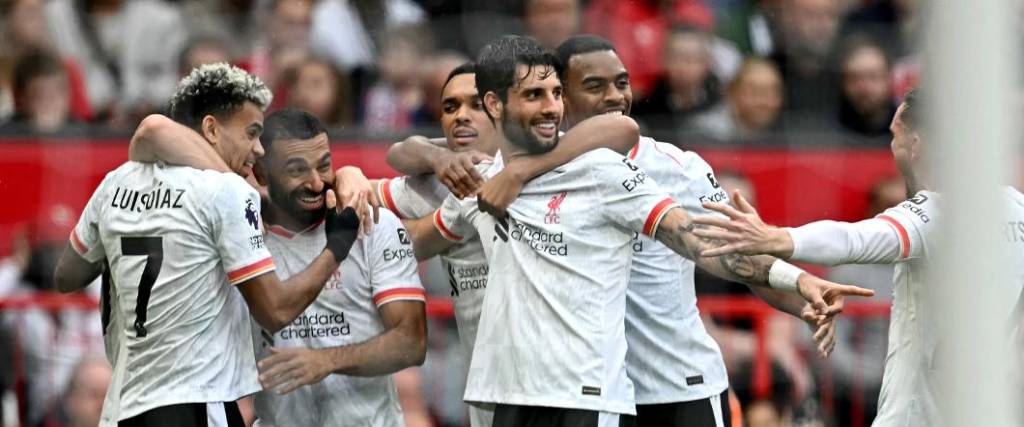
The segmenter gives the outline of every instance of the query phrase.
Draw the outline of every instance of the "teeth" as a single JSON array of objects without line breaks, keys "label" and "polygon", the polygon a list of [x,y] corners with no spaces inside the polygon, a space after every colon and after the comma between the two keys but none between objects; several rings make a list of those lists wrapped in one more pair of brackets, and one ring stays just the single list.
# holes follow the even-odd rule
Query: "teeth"
[{"label": "teeth", "polygon": [[623,112],[619,110],[615,110],[613,111],[609,111],[604,114],[613,115],[622,115],[623,113]]},{"label": "teeth", "polygon": [[545,129],[554,129],[555,127],[556,126],[552,123],[540,123],[542,124],[538,124],[537,127]]}]

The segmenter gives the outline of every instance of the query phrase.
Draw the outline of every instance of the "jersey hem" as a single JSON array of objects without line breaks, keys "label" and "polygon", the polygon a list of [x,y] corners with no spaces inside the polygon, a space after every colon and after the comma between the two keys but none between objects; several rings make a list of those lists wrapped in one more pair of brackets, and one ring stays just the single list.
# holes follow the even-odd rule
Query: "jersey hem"
[{"label": "jersey hem", "polygon": [[910,255],[910,240],[908,232],[898,220],[888,215],[880,214],[876,218],[883,220],[892,226],[898,234],[901,248],[901,259],[907,259]]},{"label": "jersey hem", "polygon": [[455,242],[461,242],[463,239],[463,237],[453,232],[444,225],[443,220],[440,209],[435,211],[433,218],[433,222],[436,228],[445,239]]},{"label": "jersey hem", "polygon": [[[117,421],[119,422],[124,420],[141,414],[147,411],[160,407],[180,404],[197,403],[205,403],[234,402],[246,396],[254,394],[261,391],[261,387],[257,385],[242,389],[251,391],[239,392],[240,394],[231,393],[224,397],[214,394],[197,396],[196,398],[182,399],[181,400],[172,398],[166,399],[161,399],[149,404],[141,405],[129,411],[122,411],[117,414]],[[167,394],[174,394],[172,392]]]},{"label": "jersey hem", "polygon": [[658,394],[642,398],[638,397],[636,400],[636,405],[649,405],[690,402],[705,399],[719,395],[728,389],[728,383],[723,385],[713,386],[709,386],[705,388],[700,392],[696,392],[687,394],[679,393]]},{"label": "jersey hem", "polygon": [[653,238],[663,218],[671,209],[680,206],[670,197],[664,199],[655,205],[650,212],[644,224],[643,233],[644,234]]},{"label": "jersey hem", "polygon": [[373,301],[376,307],[380,307],[391,302],[403,300],[411,300],[425,302],[425,290],[421,288],[393,288],[379,293],[373,296]]},{"label": "jersey hem", "polygon": [[615,401],[596,404],[587,404],[570,400],[558,399],[554,399],[532,396],[525,396],[516,394],[508,395],[504,398],[498,398],[490,396],[475,396],[471,395],[467,392],[463,399],[470,404],[496,404],[551,407],[557,408],[576,409],[614,413],[628,415],[636,415],[635,408],[635,403],[631,401]]},{"label": "jersey hem", "polygon": [[73,248],[78,254],[84,258],[87,253],[89,249],[80,239],[77,234],[77,230],[72,230],[70,237],[70,241]]},{"label": "jersey hem", "polygon": [[233,286],[258,276],[275,270],[276,268],[272,258],[268,257],[244,267],[235,270],[227,274],[229,284]]}]

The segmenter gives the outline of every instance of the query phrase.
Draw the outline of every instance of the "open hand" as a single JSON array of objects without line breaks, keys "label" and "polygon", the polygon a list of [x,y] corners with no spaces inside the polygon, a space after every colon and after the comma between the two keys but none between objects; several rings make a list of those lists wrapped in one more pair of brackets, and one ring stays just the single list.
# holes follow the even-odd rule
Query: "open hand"
[{"label": "open hand", "polygon": [[258,362],[258,367],[260,372],[259,379],[264,390],[272,390],[281,395],[289,393],[302,386],[317,383],[331,373],[330,365],[325,354],[313,349],[297,347],[293,348],[281,348],[271,347],[269,350],[271,355]]},{"label": "open hand", "polygon": [[792,241],[788,233],[783,229],[764,223],[756,211],[739,192],[735,191],[732,196],[735,207],[719,203],[704,203],[703,207],[727,216],[707,215],[696,216],[693,220],[694,224],[706,226],[695,228],[694,235],[703,238],[727,241],[727,244],[703,250],[701,256],[712,257],[729,254],[756,255],[768,254],[784,258],[792,256]]}]

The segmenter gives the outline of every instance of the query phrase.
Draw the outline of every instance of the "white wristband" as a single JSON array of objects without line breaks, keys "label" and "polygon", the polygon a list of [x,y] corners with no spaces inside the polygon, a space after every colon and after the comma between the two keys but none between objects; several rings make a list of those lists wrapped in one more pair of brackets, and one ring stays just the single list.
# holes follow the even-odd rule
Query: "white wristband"
[{"label": "white wristband", "polygon": [[770,267],[768,281],[771,287],[777,289],[794,292],[798,292],[797,287],[797,281],[799,277],[804,271],[798,267],[788,263],[778,258]]}]

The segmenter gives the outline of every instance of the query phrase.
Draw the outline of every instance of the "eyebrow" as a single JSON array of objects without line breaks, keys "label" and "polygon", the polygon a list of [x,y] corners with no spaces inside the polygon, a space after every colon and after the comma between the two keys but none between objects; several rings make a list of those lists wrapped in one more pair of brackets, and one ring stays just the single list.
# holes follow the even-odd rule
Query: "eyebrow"
[{"label": "eyebrow", "polygon": [[247,127],[251,129],[255,128],[254,130],[260,133],[264,130],[263,125],[260,123],[254,123],[250,125]]},{"label": "eyebrow", "polygon": [[331,153],[329,152],[324,154],[319,161],[319,163],[330,162],[331,160]]},{"label": "eyebrow", "polygon": [[295,166],[308,166],[308,164],[305,159],[298,157],[292,157],[287,160],[285,165],[286,167]]}]

